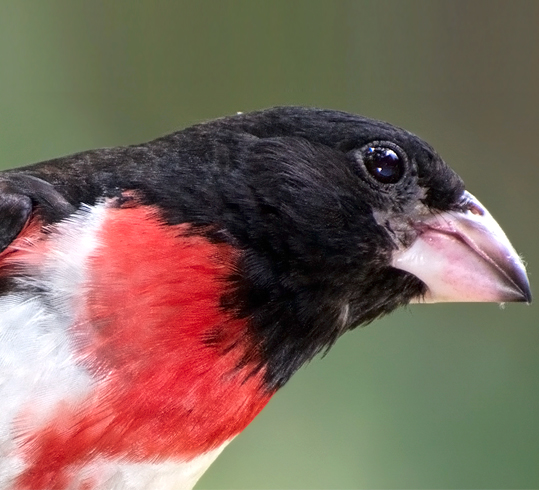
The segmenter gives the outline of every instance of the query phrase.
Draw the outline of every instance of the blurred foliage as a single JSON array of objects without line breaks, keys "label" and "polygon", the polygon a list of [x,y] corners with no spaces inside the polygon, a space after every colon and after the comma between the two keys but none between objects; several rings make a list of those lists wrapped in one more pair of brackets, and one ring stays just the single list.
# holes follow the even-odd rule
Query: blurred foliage
[{"label": "blurred foliage", "polygon": [[[0,162],[6,168],[94,147],[136,143],[208,118],[281,104],[313,105],[357,112],[403,126],[427,139],[464,178],[470,190],[486,204],[528,261],[532,287],[539,264],[537,213],[539,209],[539,166],[534,144],[539,133],[539,1],[324,0],[164,1],[0,0]],[[539,336],[537,308],[520,305],[436,305],[414,306],[349,334],[322,360],[317,360],[297,374],[243,434],[230,445],[199,483],[198,488],[539,488]]]}]

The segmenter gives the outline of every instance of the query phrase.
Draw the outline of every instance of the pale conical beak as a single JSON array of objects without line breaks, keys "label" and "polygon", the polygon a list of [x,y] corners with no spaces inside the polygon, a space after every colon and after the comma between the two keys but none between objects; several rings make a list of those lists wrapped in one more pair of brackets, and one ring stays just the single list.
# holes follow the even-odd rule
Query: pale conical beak
[{"label": "pale conical beak", "polygon": [[463,196],[465,203],[463,211],[452,211],[429,215],[413,220],[411,224],[418,234],[416,238],[410,246],[396,251],[393,255],[392,266],[409,272],[424,282],[428,289],[424,297],[417,300],[427,302],[531,302],[531,292],[524,264],[510,243],[503,230],[476,198],[466,191]]}]

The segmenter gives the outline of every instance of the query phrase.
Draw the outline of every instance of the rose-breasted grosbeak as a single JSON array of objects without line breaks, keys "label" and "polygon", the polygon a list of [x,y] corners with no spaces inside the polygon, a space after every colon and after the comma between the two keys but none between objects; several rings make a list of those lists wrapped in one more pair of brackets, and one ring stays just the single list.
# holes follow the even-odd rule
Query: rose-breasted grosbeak
[{"label": "rose-breasted grosbeak", "polygon": [[530,301],[530,291],[524,267],[499,226],[429,145],[410,133],[385,123],[337,111],[285,107],[220,119],[195,126],[142,145],[89,151],[1,173],[0,183],[0,488],[18,490],[168,489],[190,488],[232,438],[244,429],[290,376],[314,355],[328,348],[345,332],[413,301]]}]

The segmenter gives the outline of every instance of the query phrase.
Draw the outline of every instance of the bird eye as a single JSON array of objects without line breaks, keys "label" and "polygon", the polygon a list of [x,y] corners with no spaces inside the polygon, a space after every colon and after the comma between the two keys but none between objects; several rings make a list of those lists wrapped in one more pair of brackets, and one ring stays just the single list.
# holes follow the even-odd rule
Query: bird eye
[{"label": "bird eye", "polygon": [[363,161],[366,168],[373,178],[382,183],[387,184],[393,184],[398,182],[402,177],[404,173],[404,163],[401,157],[392,148],[377,146],[369,146],[364,151]]}]

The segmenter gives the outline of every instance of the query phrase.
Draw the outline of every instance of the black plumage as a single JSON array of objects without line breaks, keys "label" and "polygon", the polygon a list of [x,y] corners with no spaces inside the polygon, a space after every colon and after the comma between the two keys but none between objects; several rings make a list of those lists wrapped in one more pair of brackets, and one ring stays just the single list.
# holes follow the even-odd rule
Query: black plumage
[{"label": "black plumage", "polygon": [[[121,197],[126,190],[134,191],[143,204],[158,205],[167,224],[190,223],[195,231],[215,241],[227,242],[242,251],[237,273],[229,279],[234,282],[234,297],[223,297],[223,308],[233,309],[236,315],[250,319],[250,328],[261,346],[270,389],[281,387],[302,364],[333,344],[343,332],[389,312],[426,292],[426,285],[411,273],[391,267],[391,255],[398,245],[412,240],[406,219],[419,205],[436,212],[462,208],[463,183],[428,144],[409,132],[382,122],[342,112],[294,107],[282,107],[254,113],[223,118],[189,128],[142,145],[88,151],[4,173],[2,179],[12,195],[24,195],[12,205],[3,194],[1,206],[9,206],[14,220],[20,223],[2,231],[4,247],[14,237],[28,213],[28,198],[48,224],[64,218],[82,204],[93,204],[107,197]],[[385,148],[400,166],[398,181],[387,184],[376,179],[366,166],[367,149]],[[37,177],[44,185],[31,186]]]}]

